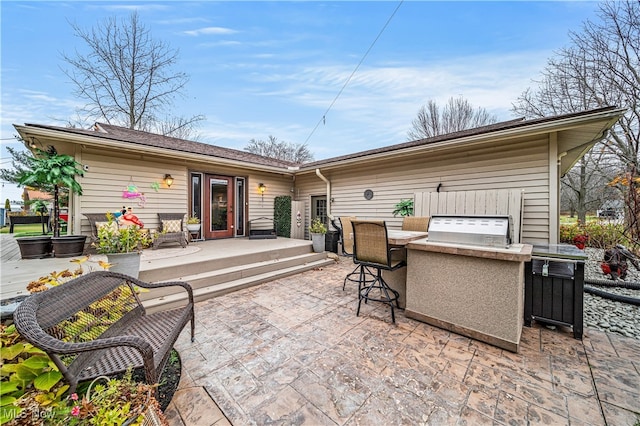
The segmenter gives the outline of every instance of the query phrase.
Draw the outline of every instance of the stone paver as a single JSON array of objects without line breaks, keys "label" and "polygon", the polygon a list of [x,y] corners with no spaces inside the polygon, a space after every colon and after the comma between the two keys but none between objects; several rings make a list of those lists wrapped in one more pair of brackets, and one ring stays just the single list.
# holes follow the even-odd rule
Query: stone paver
[{"label": "stone paver", "polygon": [[[360,317],[356,317],[357,289],[355,284],[342,291],[343,277],[354,268],[350,259],[341,258],[335,265],[278,280],[199,303],[196,307],[196,343],[191,343],[185,331],[177,344],[183,363],[182,381],[167,415],[172,425],[228,424],[241,425],[286,424],[334,425],[393,425],[397,424],[458,425],[564,424],[577,425],[633,425],[640,420],[640,342],[587,329],[583,341],[574,339],[570,330],[551,330],[541,326],[523,329],[521,351],[515,354],[405,317],[402,311],[396,311],[396,325],[391,323],[389,309],[378,303],[363,304]],[[206,398],[212,398],[221,410],[216,411]]]}]

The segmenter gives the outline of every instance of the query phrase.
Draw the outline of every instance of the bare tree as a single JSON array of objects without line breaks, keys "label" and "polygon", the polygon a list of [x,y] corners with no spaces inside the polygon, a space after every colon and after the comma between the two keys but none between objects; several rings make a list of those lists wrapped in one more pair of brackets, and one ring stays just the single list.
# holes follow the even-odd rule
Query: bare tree
[{"label": "bare tree", "polygon": [[485,108],[479,108],[475,109],[467,100],[461,97],[455,98],[451,97],[445,106],[441,111],[434,100],[429,100],[426,106],[422,106],[412,124],[412,128],[408,133],[409,140],[415,140],[433,137],[433,136],[452,133],[463,130],[470,129],[497,122],[497,116],[490,114]]},{"label": "bare tree", "polygon": [[255,154],[299,164],[310,162],[314,160],[314,155],[309,150],[306,144],[296,144],[283,141],[278,141],[276,137],[270,135],[267,141],[251,139],[244,150]]},{"label": "bare tree", "polygon": [[586,21],[581,31],[571,33],[571,45],[560,50],[555,57],[549,60],[536,90],[526,90],[514,106],[514,112],[536,117],[559,114],[612,105],[626,107],[628,111],[606,136],[600,145],[595,148],[603,152],[593,170],[608,171],[614,170],[618,178],[612,181],[623,193],[627,209],[626,219],[630,237],[638,242],[640,235],[640,213],[638,155],[640,143],[640,3],[636,0],[617,1],[608,0],[599,4],[599,22]]},{"label": "bare tree", "polygon": [[132,129],[154,131],[165,134],[173,135],[174,127],[166,128],[167,123],[178,124],[182,136],[205,117],[199,115],[189,118],[178,119],[175,123],[170,119],[159,119],[173,103],[176,96],[180,95],[189,79],[186,74],[172,70],[178,59],[178,51],[172,49],[163,42],[153,39],[149,31],[140,21],[137,13],[133,11],[128,20],[118,21],[114,18],[109,18],[90,30],[84,30],[76,24],[71,24],[76,36],[86,44],[89,53],[75,52],[74,56],[63,53],[62,58],[71,68],[63,71],[75,85],[74,94],[85,100],[87,104],[78,112],[83,116],[88,116],[92,121],[103,120],[110,124],[122,125]]}]

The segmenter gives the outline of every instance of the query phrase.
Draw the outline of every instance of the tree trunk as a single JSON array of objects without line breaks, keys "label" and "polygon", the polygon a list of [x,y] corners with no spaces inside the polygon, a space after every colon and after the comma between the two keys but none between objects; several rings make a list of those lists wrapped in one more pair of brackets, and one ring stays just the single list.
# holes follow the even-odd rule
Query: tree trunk
[{"label": "tree trunk", "polygon": [[581,161],[580,165],[579,188],[577,192],[578,199],[577,202],[577,218],[580,223],[585,224],[586,222],[586,215],[587,211],[586,204],[587,178],[585,161]]},{"label": "tree trunk", "polygon": [[53,228],[54,226],[53,232],[53,236],[57,238],[58,237],[60,236],[59,223],[59,207],[58,203],[59,199],[59,193],[58,184],[54,185],[54,211]]}]

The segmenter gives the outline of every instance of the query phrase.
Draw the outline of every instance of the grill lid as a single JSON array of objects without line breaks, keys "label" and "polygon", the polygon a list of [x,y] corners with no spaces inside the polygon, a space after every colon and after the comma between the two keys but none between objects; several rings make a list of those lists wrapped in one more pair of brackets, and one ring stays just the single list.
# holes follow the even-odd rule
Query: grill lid
[{"label": "grill lid", "polygon": [[428,241],[432,242],[436,242],[471,245],[487,247],[508,248],[512,241],[511,234],[511,216],[469,216],[446,215],[433,215],[430,220],[428,230]]}]

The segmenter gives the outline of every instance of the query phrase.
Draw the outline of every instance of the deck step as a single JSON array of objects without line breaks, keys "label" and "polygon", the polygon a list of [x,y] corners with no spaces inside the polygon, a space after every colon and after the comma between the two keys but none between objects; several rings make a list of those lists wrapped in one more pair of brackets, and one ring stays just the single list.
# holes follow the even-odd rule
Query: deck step
[{"label": "deck step", "polygon": [[[309,253],[305,254],[287,257],[287,258],[253,262],[221,269],[215,269],[204,272],[181,276],[165,274],[164,278],[156,282],[178,281],[188,282],[195,291],[199,288],[225,283],[223,282],[233,281],[275,271],[326,259],[326,254],[322,253]],[[140,294],[143,301],[150,298],[156,298],[166,296],[172,293],[179,293],[183,291],[177,287],[168,287],[161,289],[155,289],[152,294],[146,293]]]},{"label": "deck step", "polygon": [[[269,271],[209,285],[194,286],[194,296],[195,302],[198,302],[229,293],[235,291],[260,284],[280,278],[297,274],[309,270],[332,264],[334,260],[325,257],[317,259],[301,264],[297,264],[284,268],[278,268]],[[170,309],[184,304],[186,299],[186,294],[183,290],[178,292],[158,296],[154,292],[154,298],[143,300],[143,304],[149,313],[163,309]],[[142,297],[149,293],[142,293]],[[187,280],[183,280],[191,283],[193,281]]]},{"label": "deck step", "polygon": [[283,247],[274,249],[267,247],[243,254],[229,255],[225,252],[217,253],[212,256],[205,259],[194,255],[193,260],[188,259],[180,264],[161,265],[154,265],[149,269],[141,268],[140,275],[140,279],[150,282],[165,281],[177,279],[180,277],[191,276],[208,273],[215,270],[224,270],[235,267],[242,268],[249,264],[260,262],[265,262],[282,260],[291,258],[297,256],[313,254],[310,243],[306,245],[291,247]]}]

